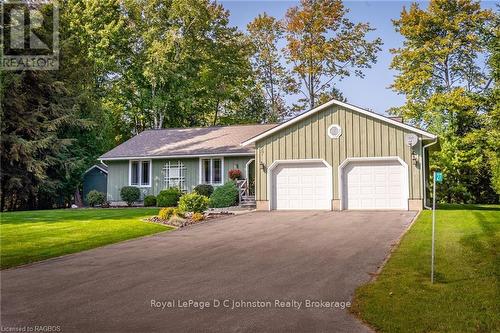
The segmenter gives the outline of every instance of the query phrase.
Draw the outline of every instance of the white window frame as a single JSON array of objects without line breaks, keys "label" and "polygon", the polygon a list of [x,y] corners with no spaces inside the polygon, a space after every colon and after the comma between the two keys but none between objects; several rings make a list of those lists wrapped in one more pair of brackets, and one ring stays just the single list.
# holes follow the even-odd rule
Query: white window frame
[{"label": "white window frame", "polygon": [[[199,160],[199,184],[207,184],[211,185],[216,186],[224,184],[225,178],[224,157],[220,156],[211,156],[209,157],[200,157]],[[213,182],[213,160],[214,160],[217,159],[221,161],[221,181],[216,183]],[[210,177],[210,182],[204,182],[203,179],[203,160],[210,160],[210,170],[211,168]]]},{"label": "white window frame", "polygon": [[[128,180],[129,186],[141,187],[146,188],[150,188],[152,183],[152,160],[150,159],[144,159],[138,160],[140,159],[135,159],[133,160],[129,160],[129,171],[128,175],[129,181]],[[138,162],[139,168],[139,184],[132,184],[131,179],[132,181],[132,163],[134,162]],[[149,183],[147,184],[143,184],[142,181],[142,174],[143,162],[148,162],[149,164]]]},{"label": "white window frame", "polygon": [[[181,190],[185,191],[187,190],[186,177],[186,167],[183,161],[181,160],[170,160],[166,162],[165,163],[163,168],[164,176],[163,180],[164,182],[165,188],[173,187],[174,186],[170,186],[170,179],[178,179],[178,185]],[[179,175],[179,177],[170,177],[170,170],[172,169],[178,169]],[[168,178],[167,175],[167,170],[168,172]]]}]

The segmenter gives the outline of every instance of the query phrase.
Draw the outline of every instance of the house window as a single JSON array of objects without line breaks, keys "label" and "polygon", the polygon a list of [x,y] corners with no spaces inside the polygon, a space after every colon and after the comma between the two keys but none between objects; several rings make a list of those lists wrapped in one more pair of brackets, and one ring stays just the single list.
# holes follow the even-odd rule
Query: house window
[{"label": "house window", "polygon": [[211,184],[215,185],[223,183],[223,158],[205,158],[201,160],[200,166],[201,170],[200,172],[201,176],[201,183],[206,184]]},{"label": "house window", "polygon": [[131,164],[131,185],[139,185],[139,162],[137,161],[132,161]]},{"label": "house window", "polygon": [[130,161],[130,171],[129,169],[130,177],[130,185],[134,186],[138,186],[149,187],[150,185],[151,162],[148,160],[141,161]]},{"label": "house window", "polygon": [[164,180],[165,188],[177,187],[185,191],[186,190],[185,173],[186,169],[182,161],[167,161],[163,169],[164,175]]}]

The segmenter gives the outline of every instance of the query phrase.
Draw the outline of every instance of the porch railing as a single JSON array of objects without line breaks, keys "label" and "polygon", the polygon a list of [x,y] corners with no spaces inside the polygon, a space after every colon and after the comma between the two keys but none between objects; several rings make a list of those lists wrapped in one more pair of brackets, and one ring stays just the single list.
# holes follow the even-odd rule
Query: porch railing
[{"label": "porch railing", "polygon": [[248,182],[245,178],[244,180],[237,180],[237,184],[239,195],[239,201],[241,204],[243,196],[247,196],[249,195],[249,191]]}]

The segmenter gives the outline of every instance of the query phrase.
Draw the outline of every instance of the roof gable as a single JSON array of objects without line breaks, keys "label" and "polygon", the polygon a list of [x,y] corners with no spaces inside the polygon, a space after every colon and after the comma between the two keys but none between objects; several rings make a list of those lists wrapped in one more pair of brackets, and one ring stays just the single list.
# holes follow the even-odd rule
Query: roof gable
[{"label": "roof gable", "polygon": [[319,112],[331,106],[336,105],[343,107],[349,110],[357,112],[374,118],[393,125],[421,135],[428,139],[435,139],[438,137],[433,134],[415,127],[390,118],[356,106],[336,100],[332,100],[310,110],[266,131],[251,138],[241,143],[241,145],[246,146],[255,143],[255,142],[271,135],[291,125],[299,122],[314,114]]},{"label": "roof gable", "polygon": [[84,173],[85,174],[86,174],[95,168],[102,171],[103,172],[107,174],[108,173],[108,169],[106,165],[102,164],[96,164],[87,169]]}]

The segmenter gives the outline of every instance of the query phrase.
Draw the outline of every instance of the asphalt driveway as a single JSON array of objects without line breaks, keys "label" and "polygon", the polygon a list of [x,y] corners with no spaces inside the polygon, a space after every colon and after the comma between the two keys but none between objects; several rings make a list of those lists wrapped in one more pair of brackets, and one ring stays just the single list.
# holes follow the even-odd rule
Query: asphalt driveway
[{"label": "asphalt driveway", "polygon": [[391,246],[401,235],[415,216],[415,212],[257,212],[207,223],[176,231],[124,242],[13,269],[1,271],[1,328],[16,327],[50,326],[61,332],[216,332],[277,331],[318,332],[363,332],[368,330],[344,308],[351,299],[355,288],[369,279],[387,255]]}]

